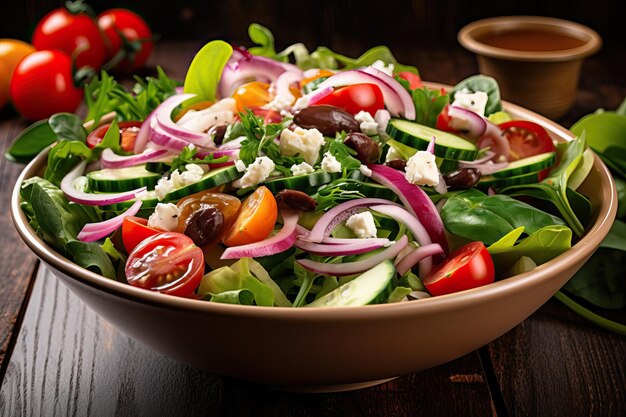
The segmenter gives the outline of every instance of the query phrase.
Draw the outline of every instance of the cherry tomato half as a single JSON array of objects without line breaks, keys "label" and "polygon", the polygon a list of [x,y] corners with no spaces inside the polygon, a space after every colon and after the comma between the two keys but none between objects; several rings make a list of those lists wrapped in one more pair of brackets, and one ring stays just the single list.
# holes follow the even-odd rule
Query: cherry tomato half
[{"label": "cherry tomato half", "polygon": [[37,120],[44,119],[55,113],[64,112],[74,112],[82,99],[83,90],[74,86],[72,75],[72,63],[70,57],[61,51],[53,50],[36,51],[22,59],[15,69],[11,78],[10,89],[11,99],[16,109],[26,118],[30,120]]},{"label": "cherry tomato half", "polygon": [[510,150],[508,160],[513,161],[556,150],[554,143],[547,132],[543,127],[536,123],[528,121],[514,120],[499,125],[499,126],[508,140],[510,145]]},{"label": "cherry tomato half", "polygon": [[437,118],[436,124],[436,128],[439,130],[455,133],[460,133],[454,129],[450,127],[451,119],[449,115],[449,109],[450,105],[448,103],[444,108],[439,114]]},{"label": "cherry tomato half", "polygon": [[325,104],[341,108],[354,115],[362,111],[369,112],[373,117],[377,110],[384,109],[384,101],[381,89],[376,84],[355,84],[353,85],[338,88],[328,95],[324,97],[314,104],[319,105]]},{"label": "cherry tomato half", "polygon": [[255,106],[262,106],[270,102],[271,99],[269,91],[270,85],[266,83],[258,81],[254,81],[242,85],[233,93],[232,97],[236,100],[237,106],[237,111],[241,112],[245,112],[245,109]]},{"label": "cherry tomato half", "polygon": [[423,87],[422,81],[420,76],[419,75],[409,71],[402,71],[397,74],[399,77],[409,82],[409,88],[412,90]]},{"label": "cherry tomato half", "polygon": [[251,106],[247,108],[249,108],[255,115],[263,118],[266,124],[278,123],[282,121],[283,117],[278,111],[270,109],[266,109],[262,107],[258,106]]},{"label": "cherry tomato half", "polygon": [[85,13],[74,14],[64,8],[59,8],[50,12],[39,22],[34,31],[32,41],[33,46],[38,50],[49,49],[54,49],[62,51],[71,56],[77,48],[81,48],[76,59],[76,64],[78,68],[89,66],[97,70],[103,65],[105,58],[105,46],[99,29],[94,19]]},{"label": "cherry tomato half", "polygon": [[[121,147],[124,151],[131,152],[133,151],[134,146],[137,135],[142,124],[142,122],[136,121],[125,121],[123,122],[119,122],[120,136],[120,143]],[[105,124],[90,132],[86,140],[87,145],[91,148],[93,148],[101,142],[109,128],[110,124]]]},{"label": "cherry tomato half", "polygon": [[190,238],[182,234],[173,232],[166,232],[144,239],[130,254],[125,269],[127,279],[129,284],[138,287],[167,294],[185,297],[190,296],[198,287],[202,278],[204,270],[204,259],[201,249],[196,246]]},{"label": "cherry tomato half", "polygon": [[257,242],[266,238],[272,231],[275,225],[277,219],[278,213],[277,203],[272,193],[266,187],[262,186],[254,191],[250,196],[246,198],[242,204],[239,214],[235,222],[223,240],[223,243],[228,246],[237,246]]},{"label": "cherry tomato half", "polygon": [[164,232],[147,226],[148,221],[147,219],[133,216],[126,216],[123,221],[122,226],[122,240],[127,253],[130,254],[137,245],[147,238]]},{"label": "cherry tomato half", "polygon": [[120,8],[116,8],[105,11],[98,16],[97,21],[99,27],[104,35],[107,54],[107,59],[111,59],[122,50],[126,53],[126,58],[119,62],[114,68],[125,71],[131,71],[143,67],[146,63],[153,49],[152,33],[146,22],[139,16],[132,11]]},{"label": "cherry tomato half", "polygon": [[184,234],[188,221],[193,214],[200,209],[212,207],[219,210],[223,217],[223,232],[217,240],[219,242],[225,233],[230,230],[236,219],[241,206],[241,202],[237,197],[222,193],[218,193],[208,190],[190,195],[180,200],[177,205],[180,210],[176,231]]},{"label": "cherry tomato half", "polygon": [[423,281],[426,288],[433,296],[448,294],[485,285],[493,282],[495,277],[494,263],[485,245],[481,242],[472,242],[458,249],[454,252],[440,265],[434,269]]}]

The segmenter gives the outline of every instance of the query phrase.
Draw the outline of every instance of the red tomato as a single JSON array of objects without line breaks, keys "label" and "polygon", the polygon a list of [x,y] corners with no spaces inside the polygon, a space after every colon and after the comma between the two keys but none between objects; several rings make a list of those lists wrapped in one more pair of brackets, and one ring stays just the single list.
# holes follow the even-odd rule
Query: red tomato
[{"label": "red tomato", "polygon": [[325,104],[341,108],[354,115],[362,111],[369,112],[373,117],[377,110],[384,109],[384,101],[382,92],[378,86],[373,84],[357,84],[338,88],[314,104],[319,105]]},{"label": "red tomato", "polygon": [[137,245],[147,238],[163,232],[161,231],[147,226],[148,221],[147,219],[133,216],[126,216],[123,221],[122,226],[122,240],[126,251],[130,254]]},{"label": "red tomato", "polygon": [[10,89],[11,99],[16,109],[26,118],[30,120],[37,120],[44,119],[57,112],[74,112],[82,99],[83,90],[74,85],[72,75],[72,65],[71,58],[61,51],[49,50],[35,52],[25,57],[16,67],[11,78]]},{"label": "red tomato", "polygon": [[127,280],[130,285],[166,294],[187,297],[191,295],[198,287],[202,278],[204,270],[204,260],[202,250],[194,245],[192,240],[184,234],[172,232],[166,232],[144,239],[130,254],[125,269]]},{"label": "red tomato", "polygon": [[412,90],[423,87],[422,81],[420,76],[419,75],[409,71],[402,71],[397,74],[399,77],[409,82],[409,88]]},{"label": "red tomato", "polygon": [[[112,58],[122,50],[127,54],[127,57],[118,64],[116,68],[127,71],[131,71],[135,69],[143,67],[151,54],[153,48],[152,33],[146,22],[139,16],[131,11],[125,9],[117,8],[108,10],[100,14],[97,19],[98,25],[105,37],[108,59]],[[123,38],[119,35],[121,31]]]},{"label": "red tomato", "polygon": [[[135,140],[142,122],[136,121],[125,121],[119,123],[120,132],[121,136],[120,140],[121,146],[124,151],[131,152],[133,151]],[[87,145],[91,148],[93,148],[101,142],[109,128],[110,124],[105,124],[90,132],[86,140]]]},{"label": "red tomato", "polygon": [[455,133],[459,132],[452,128],[450,126],[451,119],[449,115],[449,109],[450,105],[448,103],[444,108],[438,116],[437,118],[436,127],[439,130]]},{"label": "red tomato", "polygon": [[528,121],[515,120],[500,124],[499,126],[508,140],[510,145],[510,150],[508,160],[513,161],[536,155],[543,153],[555,151],[556,149],[552,140],[545,129],[538,124]]},{"label": "red tomato", "polygon": [[257,116],[263,117],[265,123],[268,124],[278,123],[282,121],[283,118],[278,111],[264,108],[259,106],[250,106],[249,109]]},{"label": "red tomato", "polygon": [[78,53],[75,64],[78,68],[89,66],[97,70],[101,67],[105,59],[105,45],[95,20],[85,13],[73,14],[63,7],[52,11],[43,18],[36,27],[33,34],[32,44],[37,50],[48,49],[54,49],[62,51],[71,56],[77,48],[86,48]]},{"label": "red tomato", "polygon": [[423,281],[423,282],[430,294],[434,296],[452,293],[485,285],[493,282],[495,277],[495,271],[493,261],[485,245],[481,242],[472,242],[458,249],[454,252],[440,265],[434,269]]}]

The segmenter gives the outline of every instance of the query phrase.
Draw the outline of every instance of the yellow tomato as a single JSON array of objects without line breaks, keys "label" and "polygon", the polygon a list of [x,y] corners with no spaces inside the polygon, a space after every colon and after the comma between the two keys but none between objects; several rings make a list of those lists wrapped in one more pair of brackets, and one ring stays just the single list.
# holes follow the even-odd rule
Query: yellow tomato
[{"label": "yellow tomato", "polygon": [[313,81],[323,77],[329,77],[335,74],[334,73],[333,71],[321,69],[322,70],[319,70],[313,75],[300,81],[300,85],[301,87]]},{"label": "yellow tomato", "polygon": [[19,40],[11,39],[0,39],[0,108],[4,106],[8,100],[9,96],[9,88],[11,76],[18,63],[27,55],[35,51],[34,47],[27,43]]},{"label": "yellow tomato", "polygon": [[250,82],[243,85],[236,90],[232,97],[236,99],[238,112],[244,112],[246,108],[250,108],[258,106],[263,106],[271,101],[269,90],[270,85],[259,81],[253,81],[255,82]]}]

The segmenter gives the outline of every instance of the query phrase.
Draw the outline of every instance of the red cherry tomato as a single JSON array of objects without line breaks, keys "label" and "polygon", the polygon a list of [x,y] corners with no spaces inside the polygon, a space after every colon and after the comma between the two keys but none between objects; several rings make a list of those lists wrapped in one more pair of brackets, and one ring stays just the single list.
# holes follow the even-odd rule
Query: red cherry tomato
[{"label": "red cherry tomato", "polygon": [[[135,140],[142,122],[136,121],[127,121],[123,122],[119,122],[120,134],[121,135],[120,142],[121,146],[124,151],[131,152],[133,151]],[[91,148],[93,148],[101,142],[109,128],[110,124],[105,124],[90,132],[86,140],[87,145]]]},{"label": "red cherry tomato", "polygon": [[319,105],[325,104],[341,108],[354,115],[362,111],[369,112],[373,117],[377,110],[384,109],[384,101],[382,92],[378,86],[373,84],[357,84],[338,88],[314,104]]},{"label": "red cherry tomato", "polygon": [[183,233],[167,232],[152,236],[142,241],[130,254],[125,268],[126,276],[129,284],[138,287],[167,294],[188,297],[198,288],[204,272],[204,261],[203,254],[200,248],[194,245],[193,241]]},{"label": "red cherry tomato", "polygon": [[513,161],[556,150],[554,143],[545,129],[538,124],[530,121],[515,120],[500,124],[499,126],[508,140],[510,145],[510,150],[508,160]]},{"label": "red cherry tomato", "polygon": [[63,52],[54,50],[35,51],[26,57],[16,66],[11,79],[10,88],[11,99],[16,109],[26,118],[30,120],[37,120],[44,119],[57,112],[74,112],[82,99],[83,90],[74,85],[72,75],[72,65],[71,58]]},{"label": "red cherry tomato", "polygon": [[247,109],[249,109],[257,116],[263,117],[265,123],[268,124],[279,123],[284,119],[277,110],[266,109],[259,106],[251,106]]},{"label": "red cherry tomato", "polygon": [[[139,16],[131,11],[125,9],[118,8],[108,10],[100,14],[97,19],[98,25],[105,37],[105,41],[107,49],[107,58],[111,59],[122,49],[127,53],[127,57],[118,64],[115,68],[126,71],[131,71],[144,66],[150,55],[153,48],[152,33],[146,22]],[[119,35],[121,31],[123,38]]]},{"label": "red cherry tomato", "polygon": [[450,105],[448,103],[444,108],[439,114],[437,118],[436,124],[436,128],[439,130],[445,131],[453,133],[457,133],[459,132],[450,127],[451,119],[449,115],[449,109]]},{"label": "red cherry tomato", "polygon": [[434,269],[423,281],[423,282],[430,294],[434,296],[452,293],[485,285],[493,282],[495,277],[495,271],[493,261],[485,245],[481,242],[472,242],[454,251],[441,265]]},{"label": "red cherry tomato", "polygon": [[66,8],[59,8],[48,13],[37,25],[33,34],[32,44],[37,50],[54,49],[62,51],[71,56],[77,48],[86,48],[78,53],[75,64],[78,68],[89,66],[97,70],[103,65],[105,58],[105,45],[95,20],[85,13],[72,14]]},{"label": "red cherry tomato", "polygon": [[409,88],[412,90],[423,87],[422,81],[420,76],[419,75],[409,71],[402,71],[397,74],[399,77],[409,82]]},{"label": "red cherry tomato", "polygon": [[126,251],[130,254],[137,245],[147,238],[164,232],[147,226],[148,221],[147,219],[133,216],[126,216],[123,221],[122,226],[122,240]]}]

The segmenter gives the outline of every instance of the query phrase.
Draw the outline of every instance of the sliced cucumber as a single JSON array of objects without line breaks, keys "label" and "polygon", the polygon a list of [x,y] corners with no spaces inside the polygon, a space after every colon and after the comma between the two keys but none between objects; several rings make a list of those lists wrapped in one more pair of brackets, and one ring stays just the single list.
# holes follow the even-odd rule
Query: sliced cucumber
[{"label": "sliced cucumber", "polygon": [[386,131],[388,135],[397,141],[416,149],[421,150],[426,150],[434,135],[436,139],[434,152],[436,157],[458,160],[473,160],[478,152],[478,150],[474,144],[456,135],[405,120],[399,119],[392,119],[389,123]]},{"label": "sliced cucumber", "polygon": [[151,190],[155,187],[157,183],[161,178],[161,174],[148,171],[144,165],[140,165],[130,167],[114,169],[104,169],[97,171],[93,171],[86,174],[90,189],[95,192],[121,192],[136,189],[144,186]]},{"label": "sliced cucumber", "polygon": [[443,173],[447,173],[455,170],[458,169],[458,161],[456,160],[440,158],[436,158],[437,165],[440,172]]},{"label": "sliced cucumber", "polygon": [[[314,194],[320,186],[341,178],[341,173],[328,173],[324,171],[317,171],[310,174],[286,177],[267,181],[263,184],[271,191],[275,193],[284,189],[290,189],[302,191],[308,194]],[[363,178],[363,175],[358,170],[354,170],[350,176],[351,179],[359,180]]]},{"label": "sliced cucumber", "polygon": [[539,172],[532,172],[521,175],[503,178],[500,178],[492,176],[482,176],[478,183],[477,187],[485,189],[489,187],[500,188],[509,186],[518,185],[531,184],[539,182]]},{"label": "sliced cucumber", "polygon": [[367,271],[345,284],[307,305],[306,307],[331,307],[354,306],[361,306],[369,304],[378,304],[386,301],[389,295],[393,290],[394,285],[393,281],[396,271],[391,261],[387,260]]},{"label": "sliced cucumber", "polygon": [[162,174],[170,170],[171,166],[170,165],[163,162],[147,162],[145,166],[148,171],[156,173]]},{"label": "sliced cucumber", "polygon": [[[186,196],[218,186],[232,181],[244,175],[238,171],[235,166],[228,166],[215,169],[208,172],[203,175],[199,182],[193,183],[172,191],[164,196],[163,200],[159,201],[153,191],[147,193],[140,199],[143,201],[142,210],[148,208],[154,208],[159,203],[175,202]],[[134,204],[136,200],[131,200],[102,207],[106,211],[117,211],[124,210]]]},{"label": "sliced cucumber", "polygon": [[377,183],[354,180],[352,181],[346,181],[345,186],[341,188],[350,191],[358,191],[366,197],[371,198],[380,198],[392,201],[397,201],[398,197],[393,191],[386,187]]},{"label": "sliced cucumber", "polygon": [[548,152],[525,158],[509,163],[507,167],[492,174],[493,177],[502,178],[517,176],[528,173],[537,172],[550,167],[553,166],[556,161],[556,152]]}]

